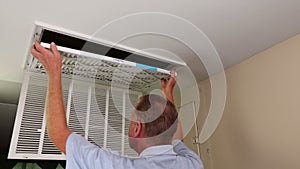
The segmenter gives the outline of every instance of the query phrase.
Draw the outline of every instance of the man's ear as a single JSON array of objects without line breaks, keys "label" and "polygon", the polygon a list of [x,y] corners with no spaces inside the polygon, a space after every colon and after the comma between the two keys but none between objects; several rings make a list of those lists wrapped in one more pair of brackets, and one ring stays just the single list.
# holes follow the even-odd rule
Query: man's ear
[{"label": "man's ear", "polygon": [[134,126],[133,137],[138,138],[142,137],[143,135],[142,130],[143,132],[143,127],[142,123],[138,121],[139,122],[135,122]]}]

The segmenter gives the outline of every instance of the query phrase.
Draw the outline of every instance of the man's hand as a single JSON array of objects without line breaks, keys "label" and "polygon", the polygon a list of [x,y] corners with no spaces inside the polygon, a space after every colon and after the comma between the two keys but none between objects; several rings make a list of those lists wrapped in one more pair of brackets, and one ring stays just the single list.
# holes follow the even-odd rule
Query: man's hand
[{"label": "man's hand", "polygon": [[174,87],[176,83],[176,78],[174,69],[173,71],[172,69],[171,74],[169,80],[163,79],[161,79],[162,92],[166,97],[166,98],[174,104],[173,91]]},{"label": "man's hand", "polygon": [[61,56],[55,44],[52,42],[50,46],[51,50],[46,49],[43,47],[36,41],[34,45],[32,46],[31,51],[32,55],[40,61],[43,65],[48,75],[48,89],[47,96],[46,117],[48,132],[50,138],[57,147],[64,153],[66,153],[66,142],[68,137],[71,133],[67,126],[65,109],[64,107],[62,94],[61,73],[62,61]]},{"label": "man's hand", "polygon": [[55,44],[52,42],[50,45],[51,50],[46,49],[42,46],[36,41],[32,47],[31,50],[32,55],[38,59],[41,62],[45,69],[47,73],[50,77],[53,75],[60,75],[61,73],[62,61],[61,56]]},{"label": "man's hand", "polygon": [[[169,80],[163,79],[161,80],[162,92],[166,97],[166,98],[174,104],[173,90],[176,83],[176,77],[174,69],[173,71],[172,69],[171,74]],[[180,120],[178,120],[177,130],[176,131],[173,136],[172,140],[181,140],[183,139],[183,135],[182,128]]]}]

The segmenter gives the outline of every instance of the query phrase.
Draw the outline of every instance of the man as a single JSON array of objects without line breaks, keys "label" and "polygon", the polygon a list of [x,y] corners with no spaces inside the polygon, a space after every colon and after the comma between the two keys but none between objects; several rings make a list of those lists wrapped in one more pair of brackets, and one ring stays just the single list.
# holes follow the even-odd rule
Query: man
[{"label": "man", "polygon": [[132,119],[128,133],[130,146],[140,155],[138,159],[132,159],[118,155],[106,149],[98,147],[90,143],[80,136],[70,131],[67,125],[62,95],[61,74],[62,60],[59,52],[54,43],[51,43],[51,50],[45,49],[36,41],[31,50],[32,55],[38,59],[43,65],[48,75],[48,90],[46,110],[46,117],[49,136],[53,142],[62,152],[66,154],[67,160],[67,168],[72,169],[91,169],[95,168],[100,169],[123,169],[140,168],[163,169],[167,168],[178,169],[202,169],[203,165],[199,157],[185,146],[180,140],[183,139],[181,126],[177,119],[178,115],[174,105],[173,90],[176,82],[174,70],[172,71],[170,79],[161,81],[162,87],[162,92],[166,98],[156,95],[148,95],[141,97],[132,114]]}]

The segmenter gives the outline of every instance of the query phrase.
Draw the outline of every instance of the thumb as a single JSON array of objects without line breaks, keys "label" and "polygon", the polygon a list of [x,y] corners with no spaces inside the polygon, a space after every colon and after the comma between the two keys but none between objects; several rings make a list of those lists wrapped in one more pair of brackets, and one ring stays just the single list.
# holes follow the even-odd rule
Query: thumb
[{"label": "thumb", "polygon": [[60,54],[55,43],[53,41],[50,45],[50,47],[54,55],[59,56],[60,56]]}]

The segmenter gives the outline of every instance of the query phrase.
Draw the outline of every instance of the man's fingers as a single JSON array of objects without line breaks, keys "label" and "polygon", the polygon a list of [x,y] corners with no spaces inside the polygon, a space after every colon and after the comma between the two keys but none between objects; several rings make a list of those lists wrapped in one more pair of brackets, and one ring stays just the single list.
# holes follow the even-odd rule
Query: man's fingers
[{"label": "man's fingers", "polygon": [[175,70],[172,70],[170,75],[171,75],[172,78],[176,79],[176,74]]},{"label": "man's fingers", "polygon": [[42,56],[42,54],[38,51],[37,50],[34,45],[33,45],[31,49],[31,51],[32,55],[38,59],[39,61]]},{"label": "man's fingers", "polygon": [[170,74],[170,78],[168,80],[164,79],[161,79],[161,83],[162,89],[168,88],[172,87],[171,88],[176,84],[176,74],[175,70],[172,70]]},{"label": "man's fingers", "polygon": [[34,46],[37,51],[42,53],[45,49],[44,48],[44,47],[40,45],[38,41],[35,41]]},{"label": "man's fingers", "polygon": [[60,56],[60,54],[55,43],[53,41],[50,45],[50,47],[54,55],[59,56]]},{"label": "man's fingers", "polygon": [[36,40],[34,46],[37,51],[43,55],[48,55],[52,53],[51,51],[45,48],[41,45],[39,45],[41,44],[37,41]]},{"label": "man's fingers", "polygon": [[173,84],[173,86],[176,82],[176,74],[175,70],[172,70],[170,75],[170,79],[168,80],[168,84]]},{"label": "man's fingers", "polygon": [[166,86],[167,80],[165,79],[161,79],[161,84],[162,88],[165,88]]}]

